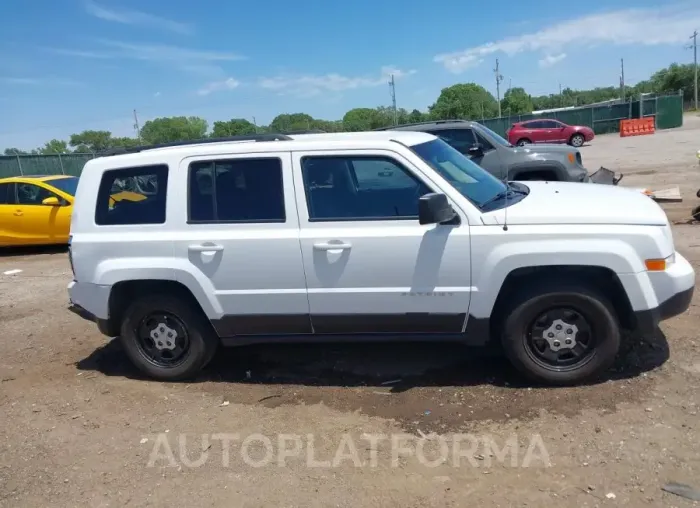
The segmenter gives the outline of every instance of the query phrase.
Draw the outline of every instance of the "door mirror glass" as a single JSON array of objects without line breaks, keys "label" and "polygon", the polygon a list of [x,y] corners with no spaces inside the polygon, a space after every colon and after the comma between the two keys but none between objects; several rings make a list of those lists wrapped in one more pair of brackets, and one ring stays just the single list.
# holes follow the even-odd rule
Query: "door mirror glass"
[{"label": "door mirror glass", "polygon": [[473,156],[478,156],[483,155],[484,151],[484,148],[482,144],[477,142],[470,146],[468,150],[468,155]]},{"label": "door mirror glass", "polygon": [[59,201],[57,197],[53,196],[51,197],[46,198],[42,201],[42,205],[49,206],[61,206],[61,202]]},{"label": "door mirror glass", "polygon": [[449,203],[445,194],[437,193],[429,193],[419,198],[419,224],[436,224],[447,223],[459,217]]}]

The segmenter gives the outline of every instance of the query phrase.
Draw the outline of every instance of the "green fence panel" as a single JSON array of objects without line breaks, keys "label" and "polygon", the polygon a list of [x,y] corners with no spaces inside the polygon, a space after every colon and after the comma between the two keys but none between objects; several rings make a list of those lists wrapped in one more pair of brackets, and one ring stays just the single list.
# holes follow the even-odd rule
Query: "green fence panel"
[{"label": "green fence panel", "polygon": [[92,154],[63,154],[61,155],[22,155],[0,156],[0,178],[7,177],[27,175],[59,175],[63,174],[76,176],[80,175],[86,162],[94,157]]},{"label": "green fence panel", "polygon": [[658,97],[656,108],[656,129],[667,129],[681,127],[683,124],[683,100],[681,95],[674,95],[672,96]]}]

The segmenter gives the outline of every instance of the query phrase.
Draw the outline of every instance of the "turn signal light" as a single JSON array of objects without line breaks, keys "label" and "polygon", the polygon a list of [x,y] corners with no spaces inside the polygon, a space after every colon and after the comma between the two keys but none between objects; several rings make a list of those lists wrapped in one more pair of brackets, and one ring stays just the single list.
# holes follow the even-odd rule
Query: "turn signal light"
[{"label": "turn signal light", "polygon": [[575,157],[574,153],[568,153],[568,159],[570,163],[574,163],[575,161]]},{"label": "turn signal light", "polygon": [[664,271],[666,268],[666,259],[649,259],[645,260],[645,264],[648,271]]}]

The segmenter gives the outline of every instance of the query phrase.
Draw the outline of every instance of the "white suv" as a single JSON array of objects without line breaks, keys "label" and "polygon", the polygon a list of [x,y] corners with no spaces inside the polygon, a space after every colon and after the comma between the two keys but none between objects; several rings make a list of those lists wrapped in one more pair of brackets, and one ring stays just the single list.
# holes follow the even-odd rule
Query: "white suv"
[{"label": "white suv", "polygon": [[558,384],[579,383],[609,368],[620,346],[622,328],[649,330],[689,307],[695,283],[694,269],[674,248],[670,225],[661,207],[637,191],[610,186],[569,183],[499,181],[444,142],[428,133],[388,131],[368,133],[265,135],[137,149],[88,161],[80,178],[72,218],[70,255],[75,279],[68,286],[72,309],[97,323],[103,334],[120,337],[131,360],[149,376],[167,381],[195,376],[212,358],[218,346],[271,341],[366,340],[454,340],[473,345],[499,344],[515,366],[536,381]]}]

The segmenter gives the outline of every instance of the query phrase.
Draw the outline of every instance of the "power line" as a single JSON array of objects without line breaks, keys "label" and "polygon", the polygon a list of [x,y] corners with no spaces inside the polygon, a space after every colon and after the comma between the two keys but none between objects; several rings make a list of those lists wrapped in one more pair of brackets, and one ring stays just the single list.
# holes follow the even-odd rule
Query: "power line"
[{"label": "power line", "polygon": [[496,59],[496,66],[494,70],[495,77],[496,81],[497,92],[498,112],[498,116],[501,117],[501,111],[500,88],[500,84],[503,78],[499,71],[499,61],[500,60]]},{"label": "power line", "polygon": [[392,104],[393,110],[393,114],[394,118],[393,119],[394,125],[398,125],[397,112],[396,98],[395,91],[395,83],[394,76],[395,75],[391,74],[391,79],[388,84],[389,84],[391,92]]}]

